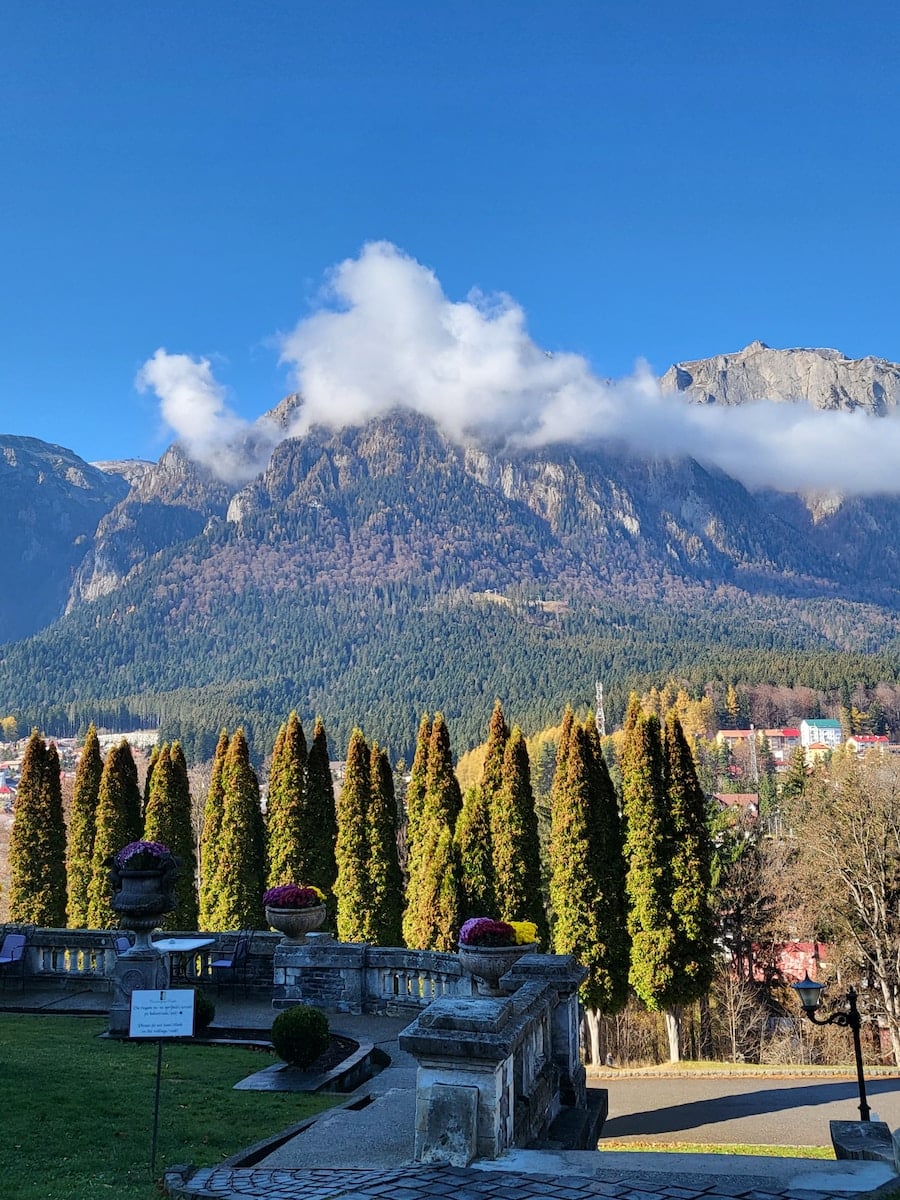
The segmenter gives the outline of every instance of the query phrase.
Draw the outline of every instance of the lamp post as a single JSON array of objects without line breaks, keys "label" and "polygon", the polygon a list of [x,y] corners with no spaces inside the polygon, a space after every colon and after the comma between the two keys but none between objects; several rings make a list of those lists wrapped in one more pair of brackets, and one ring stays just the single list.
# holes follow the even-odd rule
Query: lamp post
[{"label": "lamp post", "polygon": [[859,1107],[861,1120],[866,1122],[870,1121],[870,1109],[867,1102],[864,1077],[860,1033],[862,1019],[857,1008],[857,994],[851,986],[847,994],[848,1011],[838,1011],[823,1019],[817,1019],[815,1014],[820,1002],[824,986],[811,980],[807,971],[803,980],[793,985],[806,1015],[814,1024],[823,1026],[833,1024],[843,1027],[848,1027],[852,1030],[859,1094]]}]

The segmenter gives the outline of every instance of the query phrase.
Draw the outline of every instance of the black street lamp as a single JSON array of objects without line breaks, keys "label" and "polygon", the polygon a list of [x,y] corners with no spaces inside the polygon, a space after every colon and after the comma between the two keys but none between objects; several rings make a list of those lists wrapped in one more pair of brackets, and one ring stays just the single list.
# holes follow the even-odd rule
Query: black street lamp
[{"label": "black street lamp", "polygon": [[824,986],[811,980],[806,972],[803,980],[792,986],[797,993],[806,1016],[815,1024],[823,1026],[833,1024],[851,1029],[853,1038],[860,1101],[859,1106],[861,1120],[868,1122],[870,1118],[870,1109],[867,1102],[864,1077],[860,1033],[862,1019],[857,1008],[857,994],[851,986],[847,994],[848,1010],[835,1012],[823,1019],[817,1019],[815,1014],[820,1002]]}]

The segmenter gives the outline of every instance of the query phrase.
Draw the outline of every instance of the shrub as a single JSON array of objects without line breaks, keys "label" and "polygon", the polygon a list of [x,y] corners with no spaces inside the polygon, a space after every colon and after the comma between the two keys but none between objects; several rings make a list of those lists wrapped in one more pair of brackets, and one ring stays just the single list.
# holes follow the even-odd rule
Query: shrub
[{"label": "shrub", "polygon": [[292,1066],[303,1068],[307,1067],[326,1051],[329,1044],[329,1026],[327,1017],[321,1010],[307,1005],[296,1005],[281,1012],[275,1019],[272,1026],[272,1042],[277,1055]]},{"label": "shrub", "polygon": [[195,1035],[205,1033],[215,1017],[215,1003],[200,989],[196,987],[194,1005]]}]

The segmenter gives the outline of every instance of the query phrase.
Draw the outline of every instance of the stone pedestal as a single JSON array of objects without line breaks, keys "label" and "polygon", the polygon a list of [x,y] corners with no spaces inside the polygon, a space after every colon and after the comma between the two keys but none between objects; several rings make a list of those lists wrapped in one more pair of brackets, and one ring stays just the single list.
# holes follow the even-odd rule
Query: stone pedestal
[{"label": "stone pedestal", "polygon": [[160,990],[169,987],[168,957],[153,949],[135,946],[117,958],[113,973],[113,995],[109,1021],[109,1034],[115,1037],[127,1037],[129,1033],[131,993],[136,990]]}]

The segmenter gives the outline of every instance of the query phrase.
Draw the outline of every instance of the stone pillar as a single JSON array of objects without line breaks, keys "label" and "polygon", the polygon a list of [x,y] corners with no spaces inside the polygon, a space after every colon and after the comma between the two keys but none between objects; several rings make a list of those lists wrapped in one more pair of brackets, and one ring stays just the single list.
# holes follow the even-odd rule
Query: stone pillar
[{"label": "stone pillar", "polygon": [[306,944],[279,943],[275,950],[273,1007],[281,1009],[297,1004],[305,1003],[339,1012],[362,1013],[365,996],[365,973],[367,944],[338,943],[325,936],[308,935]]},{"label": "stone pillar", "polygon": [[[416,1161],[433,1163],[442,1162],[464,1165],[475,1157],[494,1159],[513,1143],[514,1123],[514,1091],[513,1050],[522,1031],[513,1020],[514,1006],[509,1000],[445,997],[435,1001],[399,1036],[400,1047],[418,1059],[416,1107]],[[474,1123],[468,1117],[472,1103],[476,1109]],[[448,1130],[456,1131],[448,1144]],[[478,1100],[471,1099],[474,1088]]]},{"label": "stone pillar", "polygon": [[581,1024],[578,991],[589,972],[570,955],[554,955],[534,953],[522,956],[500,981],[505,992],[512,992],[526,983],[549,984],[557,994],[558,1000],[551,1014],[551,1056],[560,1073],[560,1103],[568,1107],[583,1107],[586,1102],[586,1072],[581,1060]]}]

